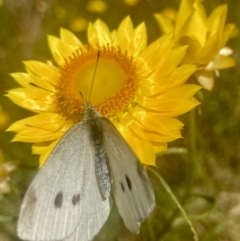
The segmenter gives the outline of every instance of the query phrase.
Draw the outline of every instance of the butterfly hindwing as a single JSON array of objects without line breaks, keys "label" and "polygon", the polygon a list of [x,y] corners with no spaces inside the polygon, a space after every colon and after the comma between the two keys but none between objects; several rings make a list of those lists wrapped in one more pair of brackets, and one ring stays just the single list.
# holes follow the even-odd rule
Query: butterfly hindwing
[{"label": "butterfly hindwing", "polygon": [[63,240],[66,241],[89,241],[93,239],[98,233],[106,221],[109,215],[110,211],[110,206],[109,199],[107,198],[103,199],[103,198],[99,190],[99,188],[97,178],[94,169],[91,170],[94,170],[88,174],[91,175],[91,185],[89,185],[87,193],[87,196],[85,201],[87,205],[85,205],[86,210],[85,210],[76,230],[69,238]]},{"label": "butterfly hindwing", "polygon": [[25,240],[42,241],[69,240],[91,240],[103,225],[108,216],[110,209],[108,200],[103,200],[100,195],[99,188],[96,179],[94,165],[94,148],[91,143],[86,122],[80,122],[75,125],[64,135],[55,148],[44,165],[39,171],[30,186],[25,196],[21,209],[18,224],[18,233],[19,237]]},{"label": "butterfly hindwing", "polygon": [[105,149],[108,155],[111,174],[113,181],[112,188],[113,186],[113,196],[119,212],[127,228],[134,233],[138,233],[140,224],[149,214],[155,206],[155,199],[152,187],[145,170],[138,160],[135,154],[111,122],[102,116],[101,121],[104,134],[104,141]]}]

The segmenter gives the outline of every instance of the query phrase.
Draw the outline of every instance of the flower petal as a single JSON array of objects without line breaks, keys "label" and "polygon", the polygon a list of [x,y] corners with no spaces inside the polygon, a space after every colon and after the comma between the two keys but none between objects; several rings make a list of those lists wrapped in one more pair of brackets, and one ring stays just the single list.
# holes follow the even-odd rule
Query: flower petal
[{"label": "flower petal", "polygon": [[28,89],[34,87],[32,86],[37,86],[43,89],[48,90],[50,91],[48,92],[55,92],[56,90],[53,85],[52,85],[47,81],[43,78],[41,78],[37,76],[31,74],[23,73],[14,73],[10,75],[16,80],[14,81],[16,81],[22,86]]},{"label": "flower petal", "polygon": [[194,95],[202,88],[198,85],[192,84],[186,84],[180,87],[173,88],[162,94],[156,97],[159,100],[182,100],[191,98]]},{"label": "flower petal", "polygon": [[142,23],[134,29],[131,42],[128,50],[133,56],[137,56],[146,48],[147,44],[147,40],[146,27],[144,23]]},{"label": "flower petal", "polygon": [[156,143],[170,142],[173,141],[182,137],[180,131],[178,130],[170,133],[168,134],[170,135],[160,135],[155,132],[145,131],[145,135],[151,140],[154,140],[155,144]]},{"label": "flower petal", "polygon": [[61,40],[58,38],[54,36],[48,36],[48,42],[50,50],[54,58],[59,65],[63,64],[64,62],[64,58],[61,53],[61,51],[59,52],[58,48],[58,44]]},{"label": "flower petal", "polygon": [[120,122],[115,121],[113,123],[118,130],[135,153],[138,158],[143,164],[150,165],[155,165],[155,161],[156,157],[155,152],[150,142],[144,141],[143,140],[138,138],[133,135],[131,135],[131,131],[125,126],[121,125]]},{"label": "flower petal", "polygon": [[36,61],[25,61],[24,63],[28,72],[40,77],[42,77],[45,79],[54,86],[55,86],[58,81],[60,76],[59,71],[59,69],[51,65]]},{"label": "flower petal", "polygon": [[39,167],[43,167],[42,166],[45,162],[49,155],[51,154],[59,140],[58,138],[57,140],[53,141],[45,150],[41,155],[40,158],[39,163]]},{"label": "flower petal", "polygon": [[40,155],[46,151],[49,147],[49,145],[52,143],[46,142],[42,142],[40,143],[34,143],[32,146],[32,154],[35,154]]},{"label": "flower petal", "polygon": [[42,89],[37,88],[25,89],[20,88],[18,89],[13,89],[9,91],[6,95],[7,96],[16,104],[21,106],[24,108],[34,112],[39,113],[45,111],[51,112],[55,110],[56,106],[55,103],[56,99],[56,95],[55,94]]},{"label": "flower petal", "polygon": [[[179,32],[180,36],[188,36],[196,38],[201,45],[203,47],[206,42],[206,41],[208,30],[205,17],[205,13],[203,13],[202,8],[202,6],[201,6],[195,2],[193,12],[191,13],[191,17],[189,18],[185,24],[185,25],[181,30],[181,32]],[[196,30],[197,28],[197,32]]]},{"label": "flower petal", "polygon": [[179,10],[177,15],[176,22],[175,34],[178,35],[181,30],[185,24],[188,19],[189,19],[192,14],[193,10],[192,1],[186,0],[182,0],[180,4]]},{"label": "flower petal", "polygon": [[173,21],[171,19],[167,17],[162,14],[154,14],[154,16],[156,19],[158,23],[161,30],[162,30],[163,34],[167,34],[172,33],[174,32],[174,28]]},{"label": "flower petal", "polygon": [[48,36],[48,38],[50,49],[57,63],[60,65],[64,64],[66,60],[70,57],[76,48],[72,48],[61,40],[60,39],[53,36]]},{"label": "flower petal", "polygon": [[186,52],[187,46],[183,46],[172,50],[164,59],[165,61],[164,60],[160,66],[159,64],[157,71],[156,70],[153,74],[154,77],[152,78],[160,78],[165,77],[171,74],[177,67],[181,61],[184,56]]},{"label": "flower petal", "polygon": [[98,45],[102,46],[108,43],[112,43],[111,36],[111,34],[107,26],[104,22],[99,19],[93,24],[90,23],[88,29],[88,42],[92,45]]},{"label": "flower petal", "polygon": [[167,150],[167,143],[166,142],[160,143],[151,142],[153,146],[154,150],[156,154],[163,152]]},{"label": "flower petal", "polygon": [[67,125],[63,118],[58,115],[60,114],[50,113],[43,113],[38,115],[23,119],[12,124],[7,130],[8,131],[12,131],[17,133],[17,134],[13,140],[14,141],[33,142],[42,142],[47,141],[45,140],[52,141],[57,139],[73,124],[69,123]]},{"label": "flower petal", "polygon": [[217,34],[219,38],[220,39],[223,32],[224,27],[226,19],[227,11],[227,5],[220,5],[213,11],[209,17],[207,22],[209,30],[209,37],[211,38],[212,36]]},{"label": "flower petal", "polygon": [[135,120],[136,121],[142,125],[142,128],[153,132],[158,133],[162,135],[169,135],[169,130],[154,116],[147,112],[139,106],[137,106],[133,108],[135,109],[131,109],[130,112],[132,116]]},{"label": "flower petal", "polygon": [[224,29],[223,33],[220,39],[220,48],[226,45],[227,42],[229,38],[233,32],[235,28],[235,25],[233,24],[227,24]]},{"label": "flower petal", "polygon": [[117,46],[121,46],[121,48],[123,51],[127,51],[129,49],[129,45],[130,45],[133,34],[133,25],[131,20],[129,16],[128,16],[121,22],[116,33],[116,37],[113,40],[113,45],[117,47]]},{"label": "flower petal", "polygon": [[[146,81],[142,81],[138,84],[140,85],[139,92],[141,95],[148,96],[154,96],[159,95],[164,92],[171,88],[173,88],[181,85],[196,71],[196,67],[193,65],[183,65],[178,68],[169,76],[165,78],[163,78],[156,76],[155,79],[149,79]],[[153,81],[157,81],[154,84]]]},{"label": "flower petal", "polygon": [[70,31],[63,28],[60,29],[60,34],[61,38],[66,44],[80,47],[84,47],[84,46],[80,40]]},{"label": "flower petal", "polygon": [[165,60],[165,58],[161,58],[158,56],[168,56],[172,49],[173,45],[173,36],[172,34],[168,34],[163,36],[149,45],[145,50],[143,53],[141,53],[138,59],[138,66],[139,68],[148,69],[148,68],[152,69],[157,69]]}]

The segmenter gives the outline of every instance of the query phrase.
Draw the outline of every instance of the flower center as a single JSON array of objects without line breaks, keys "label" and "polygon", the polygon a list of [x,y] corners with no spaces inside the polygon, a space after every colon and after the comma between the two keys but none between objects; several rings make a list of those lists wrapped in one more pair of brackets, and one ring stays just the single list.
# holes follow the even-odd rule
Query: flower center
[{"label": "flower center", "polygon": [[[90,46],[85,49],[80,48],[66,61],[64,65],[60,66],[60,71],[61,75],[59,83],[59,101],[61,110],[65,110],[67,114],[78,115],[83,112],[83,101],[89,101],[96,109],[100,111],[103,116],[109,116],[114,115],[123,110],[133,101],[138,84],[138,78],[136,72],[136,65],[132,57],[127,56],[127,52],[123,53],[119,47],[117,48],[107,45],[100,48]],[[82,94],[83,100],[80,94]],[[96,73],[94,74],[96,68]]]}]

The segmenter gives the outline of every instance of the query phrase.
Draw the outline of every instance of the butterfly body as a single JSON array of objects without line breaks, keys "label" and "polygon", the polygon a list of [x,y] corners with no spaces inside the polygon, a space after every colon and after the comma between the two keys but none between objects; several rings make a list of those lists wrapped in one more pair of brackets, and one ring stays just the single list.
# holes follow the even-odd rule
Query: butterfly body
[{"label": "butterfly body", "polygon": [[84,120],[76,124],[65,133],[32,182],[24,198],[19,217],[18,224],[18,234],[21,239],[33,241],[89,241],[93,239],[100,230],[108,218],[110,211],[110,191],[112,190],[114,199],[120,214],[127,228],[134,233],[138,233],[141,222],[146,218],[155,206],[155,200],[152,188],[146,172],[142,166],[138,161],[134,153],[113,125],[107,118],[101,117],[99,113],[91,106],[85,102]]},{"label": "butterfly body", "polygon": [[111,187],[110,175],[109,166],[109,162],[108,157],[104,148],[103,137],[103,131],[101,122],[101,118],[98,112],[91,106],[87,103],[85,103],[85,107],[84,122],[88,127],[90,138],[94,147],[95,153],[94,164],[95,162],[95,169],[99,185],[101,189],[102,193],[104,197],[108,197],[110,195]]}]

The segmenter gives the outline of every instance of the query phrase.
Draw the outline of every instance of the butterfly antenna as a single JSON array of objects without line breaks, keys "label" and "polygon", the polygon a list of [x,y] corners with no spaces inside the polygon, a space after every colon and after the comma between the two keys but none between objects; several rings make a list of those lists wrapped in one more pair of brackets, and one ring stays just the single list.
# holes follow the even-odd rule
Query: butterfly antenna
[{"label": "butterfly antenna", "polygon": [[90,89],[89,94],[88,101],[89,103],[90,99],[92,91],[94,81],[96,74],[98,64],[100,56],[100,50],[98,49],[97,59],[94,72],[93,75],[93,77]]}]

